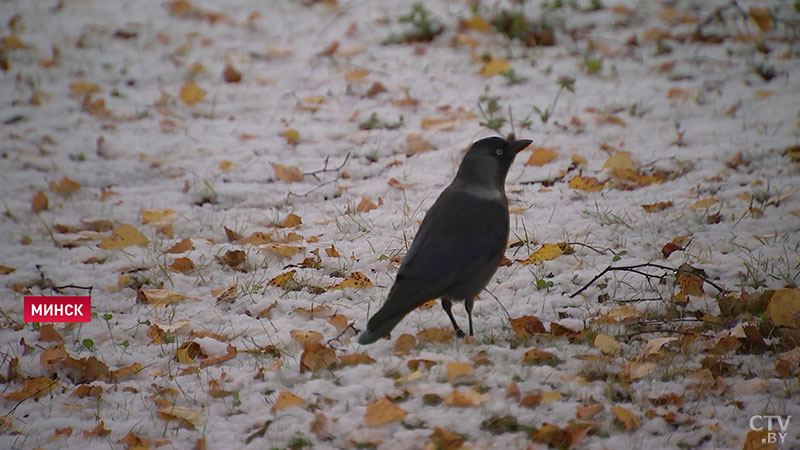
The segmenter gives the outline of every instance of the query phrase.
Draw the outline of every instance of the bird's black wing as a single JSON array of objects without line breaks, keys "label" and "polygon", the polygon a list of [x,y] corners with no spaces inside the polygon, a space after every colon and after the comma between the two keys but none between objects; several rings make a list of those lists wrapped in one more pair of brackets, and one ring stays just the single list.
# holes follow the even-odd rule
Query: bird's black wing
[{"label": "bird's black wing", "polygon": [[504,197],[490,200],[480,198],[467,192],[450,187],[443,192],[427,213],[400,267],[394,284],[384,305],[370,320],[368,326],[372,330],[385,321],[398,316],[402,317],[424,301],[439,297],[456,282],[470,276],[476,269],[501,253],[505,247],[508,234],[507,204]]}]

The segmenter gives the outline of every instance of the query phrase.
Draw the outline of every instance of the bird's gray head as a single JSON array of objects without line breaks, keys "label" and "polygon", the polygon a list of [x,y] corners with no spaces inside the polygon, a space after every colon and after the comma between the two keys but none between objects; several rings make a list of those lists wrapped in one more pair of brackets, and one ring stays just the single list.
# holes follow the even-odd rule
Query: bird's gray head
[{"label": "bird's gray head", "polygon": [[527,140],[508,141],[499,137],[488,137],[474,143],[467,152],[463,159],[456,176],[456,181],[470,186],[491,189],[498,189],[504,193],[505,178],[517,153],[528,146],[533,141]]}]

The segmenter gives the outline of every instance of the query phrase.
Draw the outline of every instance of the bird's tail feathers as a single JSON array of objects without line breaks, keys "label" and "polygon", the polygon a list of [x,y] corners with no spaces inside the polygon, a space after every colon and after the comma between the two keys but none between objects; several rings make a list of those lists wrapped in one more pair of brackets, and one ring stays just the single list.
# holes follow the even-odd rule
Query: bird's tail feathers
[{"label": "bird's tail feathers", "polygon": [[404,318],[407,313],[403,313],[381,319],[380,321],[376,321],[374,316],[368,323],[367,329],[361,333],[358,339],[359,344],[364,345],[372,343],[385,336]]}]

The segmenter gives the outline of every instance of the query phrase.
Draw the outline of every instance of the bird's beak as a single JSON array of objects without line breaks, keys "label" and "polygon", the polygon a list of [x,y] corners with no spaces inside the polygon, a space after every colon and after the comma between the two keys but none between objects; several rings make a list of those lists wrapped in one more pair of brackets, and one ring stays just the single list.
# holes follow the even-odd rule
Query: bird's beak
[{"label": "bird's beak", "polygon": [[514,141],[510,141],[508,144],[508,148],[514,152],[514,154],[515,154],[529,146],[532,142],[531,140],[518,140]]}]

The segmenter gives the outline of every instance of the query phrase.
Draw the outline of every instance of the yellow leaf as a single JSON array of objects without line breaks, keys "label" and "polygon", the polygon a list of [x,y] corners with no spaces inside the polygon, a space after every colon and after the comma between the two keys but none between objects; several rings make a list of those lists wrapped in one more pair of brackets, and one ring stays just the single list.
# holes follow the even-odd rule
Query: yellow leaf
[{"label": "yellow leaf", "polygon": [[602,190],[606,183],[607,182],[599,182],[595,177],[588,177],[576,176],[570,180],[569,185],[571,189],[581,190],[587,192],[594,192]]},{"label": "yellow leaf", "polygon": [[465,363],[451,362],[446,365],[447,377],[449,382],[451,382],[460,377],[464,376],[468,376],[473,374],[473,367],[470,363]]},{"label": "yellow leaf", "polygon": [[235,163],[232,162],[228,160],[224,160],[219,163],[219,168],[222,170],[226,171],[234,167],[235,167]]},{"label": "yellow leaf", "polygon": [[267,244],[273,242],[269,234],[264,232],[254,232],[247,237],[240,240],[239,243],[240,245],[244,245],[248,244],[256,246]]},{"label": "yellow leaf", "polygon": [[545,392],[541,394],[541,398],[542,402],[547,403],[552,403],[561,399],[563,396],[560,392],[552,391],[548,391],[550,392]]},{"label": "yellow leaf", "polygon": [[528,265],[538,261],[545,261],[552,260],[564,253],[564,249],[558,244],[546,244],[541,245],[543,246],[537,250],[526,259],[524,260],[520,260],[519,262],[524,265]]},{"label": "yellow leaf", "polygon": [[164,305],[177,303],[185,299],[189,299],[191,297],[166,289],[143,289],[139,291],[140,297],[144,302],[153,305]]},{"label": "yellow leaf", "polygon": [[177,362],[184,364],[194,364],[194,358],[190,355],[188,347],[182,347],[177,350]]},{"label": "yellow leaf", "polygon": [[150,210],[141,210],[140,213],[142,224],[147,225],[159,226],[166,225],[173,222],[178,216],[177,211],[170,209],[152,209]]},{"label": "yellow leaf", "polygon": [[477,14],[473,14],[465,23],[465,28],[485,33],[491,31],[491,26],[488,21],[481,16]]},{"label": "yellow leaf", "polygon": [[604,353],[611,355],[617,354],[620,350],[620,345],[618,341],[612,337],[601,333],[596,336],[594,342],[594,346],[600,349]]},{"label": "yellow leaf", "polygon": [[584,157],[576,153],[572,153],[572,164],[574,164],[577,166],[584,166],[589,163],[588,162]]},{"label": "yellow leaf", "polygon": [[142,247],[149,245],[149,240],[134,227],[128,224],[121,224],[112,231],[111,235],[106,238],[96,246],[100,248],[110,250],[114,250],[136,245]]},{"label": "yellow leaf", "polygon": [[510,65],[507,60],[501,59],[492,59],[484,64],[482,68],[479,72],[480,75],[488,77],[493,76],[506,71],[510,69]]},{"label": "yellow leaf", "polygon": [[714,197],[707,197],[709,198],[702,199],[697,201],[689,207],[693,209],[706,209],[718,202],[718,200],[713,198]]},{"label": "yellow leaf", "polygon": [[290,257],[302,251],[306,247],[293,245],[271,244],[260,246],[258,247],[265,250],[278,255],[282,257]]},{"label": "yellow leaf", "polygon": [[369,70],[352,70],[354,71],[346,72],[345,77],[346,81],[350,82],[354,82],[359,81],[366,77],[370,72]]},{"label": "yellow leaf", "polygon": [[800,289],[794,288],[787,288],[774,291],[770,297],[765,311],[765,315],[774,325],[795,328],[800,328],[800,318],[797,317],[800,312]]},{"label": "yellow leaf", "polygon": [[346,279],[336,285],[329,288],[329,290],[337,290],[345,288],[354,288],[358,289],[366,287],[373,286],[373,284],[366,275],[360,272],[352,272]]},{"label": "yellow leaf", "polygon": [[620,170],[629,169],[634,169],[635,165],[632,159],[630,152],[620,151],[616,151],[604,164],[602,169],[610,169],[612,172]]},{"label": "yellow leaf", "polygon": [[294,284],[293,282],[296,271],[292,270],[281,274],[275,277],[268,282],[268,286],[275,286],[285,290],[290,284],[290,283]]},{"label": "yellow leaf", "polygon": [[367,426],[378,427],[393,422],[402,420],[406,416],[407,412],[403,409],[397,406],[385,397],[377,402],[367,405],[364,420]]},{"label": "yellow leaf", "polygon": [[614,406],[610,408],[619,421],[625,426],[626,430],[631,431],[640,427],[639,420],[631,411],[625,408],[617,406]]},{"label": "yellow leaf", "polygon": [[286,166],[278,163],[270,162],[275,172],[275,176],[280,180],[286,182],[300,182],[304,180],[304,176],[300,169],[294,166]]},{"label": "yellow leaf", "polygon": [[290,331],[290,334],[293,339],[301,345],[305,346],[311,343],[317,343],[322,340],[323,336],[321,333],[315,331],[309,330],[299,330],[295,329]]},{"label": "yellow leaf", "polygon": [[535,148],[532,153],[525,165],[530,166],[542,166],[550,162],[557,157],[558,154],[554,151],[547,148],[541,147],[539,148]]},{"label": "yellow leaf", "polygon": [[302,398],[291,393],[286,391],[283,391],[278,394],[278,397],[272,407],[272,411],[282,410],[294,406],[305,407],[305,400]]},{"label": "yellow leaf", "polygon": [[308,95],[302,99],[303,102],[307,104],[314,105],[323,104],[321,103],[326,103],[327,101],[326,97],[319,95]]},{"label": "yellow leaf", "polygon": [[159,410],[159,416],[166,421],[178,419],[192,426],[196,426],[202,417],[203,410],[173,405]]},{"label": "yellow leaf", "polygon": [[300,139],[300,135],[298,130],[289,128],[283,131],[281,134],[286,140],[289,145],[294,146],[298,145]]},{"label": "yellow leaf", "polygon": [[267,54],[268,58],[278,58],[290,56],[293,54],[293,49],[289,47],[283,47],[271,45],[267,47]]},{"label": "yellow leaf", "polygon": [[182,87],[179,95],[181,100],[188,105],[193,105],[203,100],[205,96],[206,92],[196,84],[193,82],[186,82]]},{"label": "yellow leaf", "polygon": [[101,92],[100,86],[94,83],[89,82],[85,81],[77,81],[70,84],[70,91],[74,94],[78,96],[87,96],[92,94]]},{"label": "yellow leaf", "polygon": [[774,95],[776,93],[772,90],[761,89],[757,89],[753,92],[757,97],[764,98],[768,98]]},{"label": "yellow leaf", "polygon": [[643,209],[647,212],[656,212],[664,210],[673,206],[673,201],[666,201],[664,202],[659,202],[652,204],[641,205]]}]

